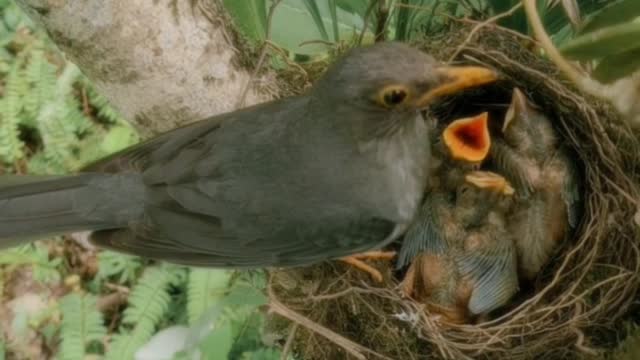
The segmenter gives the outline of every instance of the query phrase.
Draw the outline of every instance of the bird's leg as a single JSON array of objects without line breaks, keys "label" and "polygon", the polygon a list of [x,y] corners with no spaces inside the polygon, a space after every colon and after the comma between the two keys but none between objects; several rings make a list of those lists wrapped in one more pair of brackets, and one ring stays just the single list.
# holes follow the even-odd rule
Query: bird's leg
[{"label": "bird's leg", "polygon": [[403,296],[409,298],[413,296],[415,289],[416,273],[415,262],[412,262],[409,268],[406,273],[404,278],[400,284],[400,289]]},{"label": "bird's leg", "polygon": [[375,281],[382,283],[383,277],[379,270],[368,264],[363,261],[366,260],[391,260],[396,256],[396,252],[392,251],[371,251],[363,253],[356,254],[346,257],[340,259],[340,260],[362,271],[369,273]]}]

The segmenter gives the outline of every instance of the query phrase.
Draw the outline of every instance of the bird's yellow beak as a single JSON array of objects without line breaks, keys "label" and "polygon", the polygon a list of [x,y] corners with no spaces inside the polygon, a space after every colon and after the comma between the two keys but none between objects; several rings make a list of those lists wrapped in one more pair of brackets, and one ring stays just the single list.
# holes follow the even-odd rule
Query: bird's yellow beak
[{"label": "bird's yellow beak", "polygon": [[436,73],[441,80],[439,85],[431,89],[421,96],[419,98],[416,103],[418,108],[422,108],[427,106],[438,97],[454,94],[468,88],[489,84],[498,80],[498,74],[494,71],[487,68],[475,66],[448,66],[436,68]]},{"label": "bird's yellow beak", "polygon": [[515,192],[514,188],[511,185],[504,177],[496,173],[488,171],[471,171],[465,175],[465,181],[477,187],[482,189],[486,189],[509,196],[513,195]]},{"label": "bird's yellow beak", "polygon": [[485,159],[489,152],[491,141],[488,126],[488,113],[484,112],[476,116],[456,120],[449,124],[442,134],[444,143],[448,149],[451,156],[455,159],[470,162],[480,162]]}]

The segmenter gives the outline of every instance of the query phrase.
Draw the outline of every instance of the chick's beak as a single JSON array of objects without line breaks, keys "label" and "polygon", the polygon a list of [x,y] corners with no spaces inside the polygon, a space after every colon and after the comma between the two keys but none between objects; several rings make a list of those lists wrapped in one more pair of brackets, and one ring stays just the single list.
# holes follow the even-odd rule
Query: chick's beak
[{"label": "chick's beak", "polygon": [[488,114],[485,112],[475,116],[456,120],[449,124],[442,134],[444,142],[452,158],[474,163],[483,161],[488,155],[491,143],[488,126]]},{"label": "chick's beak", "polygon": [[418,98],[416,104],[418,108],[423,108],[439,97],[454,94],[468,88],[489,84],[498,80],[498,74],[494,71],[487,68],[474,66],[444,66],[436,69],[436,75],[441,79],[439,85],[431,89]]},{"label": "chick's beak", "polygon": [[511,185],[504,177],[498,174],[488,171],[473,171],[465,174],[465,181],[477,187],[482,189],[486,189],[509,196],[513,195],[515,192],[514,188]]}]

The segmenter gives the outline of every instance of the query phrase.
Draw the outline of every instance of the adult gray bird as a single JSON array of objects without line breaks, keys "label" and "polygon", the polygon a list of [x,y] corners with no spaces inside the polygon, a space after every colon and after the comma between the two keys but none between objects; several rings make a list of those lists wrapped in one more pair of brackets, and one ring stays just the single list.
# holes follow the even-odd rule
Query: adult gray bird
[{"label": "adult gray bird", "polygon": [[579,182],[575,161],[569,156],[567,147],[561,142],[549,118],[533,105],[522,91],[514,89],[511,103],[506,115],[502,131],[505,138],[495,138],[490,155],[496,171],[502,174],[515,186],[515,202],[513,210],[508,219],[509,229],[516,241],[521,275],[526,279],[533,279],[548,261],[559,244],[577,226],[581,205]]},{"label": "adult gray bird", "polygon": [[308,93],[209,118],[171,131],[97,162],[76,175],[50,176],[2,177],[0,191],[0,236],[2,247],[13,245],[25,239],[92,229],[91,240],[99,246],[123,252],[187,265],[237,268],[306,265],[328,259],[343,257],[384,246],[403,232],[414,216],[422,198],[429,167],[429,135],[420,111],[440,96],[494,81],[497,74],[483,67],[443,67],[427,54],[400,43],[381,43],[370,47],[355,49],[335,63]]}]

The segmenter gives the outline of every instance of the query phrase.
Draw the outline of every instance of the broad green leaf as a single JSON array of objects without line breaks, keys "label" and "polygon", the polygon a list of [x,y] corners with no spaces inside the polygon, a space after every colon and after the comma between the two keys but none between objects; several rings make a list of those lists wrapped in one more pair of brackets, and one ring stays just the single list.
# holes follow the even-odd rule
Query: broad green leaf
[{"label": "broad green leaf", "polygon": [[204,338],[199,347],[202,353],[202,359],[215,360],[227,360],[233,344],[233,336],[231,324],[229,321],[225,321],[218,327],[212,331],[209,335]]},{"label": "broad green leaf", "polygon": [[640,1],[636,0],[621,0],[623,1],[613,2],[609,5],[593,16],[588,20],[585,23],[578,33],[584,34],[610,26],[621,24],[640,16]]},{"label": "broad green leaf", "polygon": [[364,18],[366,12],[371,0],[336,0],[337,6],[341,9],[352,14],[358,15],[360,18]]},{"label": "broad green leaf", "polygon": [[266,0],[224,0],[225,7],[232,17],[236,25],[245,36],[254,41],[261,41],[265,39],[267,26],[267,9]]},{"label": "broad green leaf", "polygon": [[602,59],[593,72],[593,76],[598,80],[605,83],[609,83],[627,76],[640,69],[640,46],[638,48],[625,52],[608,56]]},{"label": "broad green leaf", "polygon": [[577,60],[589,60],[627,51],[636,48],[640,45],[639,41],[640,37],[640,19],[627,23],[609,27],[580,36],[571,41],[561,49],[566,56]]},{"label": "broad green leaf", "polygon": [[[315,43],[300,45],[305,42],[323,40],[324,36],[318,26],[310,26],[315,22],[304,2],[297,0],[283,0],[278,6],[273,16],[271,37],[272,41],[295,54],[310,56],[317,56],[325,53],[329,50],[326,44]],[[364,24],[361,16],[338,7],[336,11],[338,34],[338,39],[349,39],[360,32]],[[325,30],[330,29],[329,40],[336,37],[328,1],[318,2],[318,9],[320,17],[324,25]]]},{"label": "broad green leaf", "polygon": [[[279,360],[282,358],[282,354],[279,349],[263,348],[255,351],[243,353],[240,360]],[[290,354],[287,358],[290,359],[294,359]]]}]

